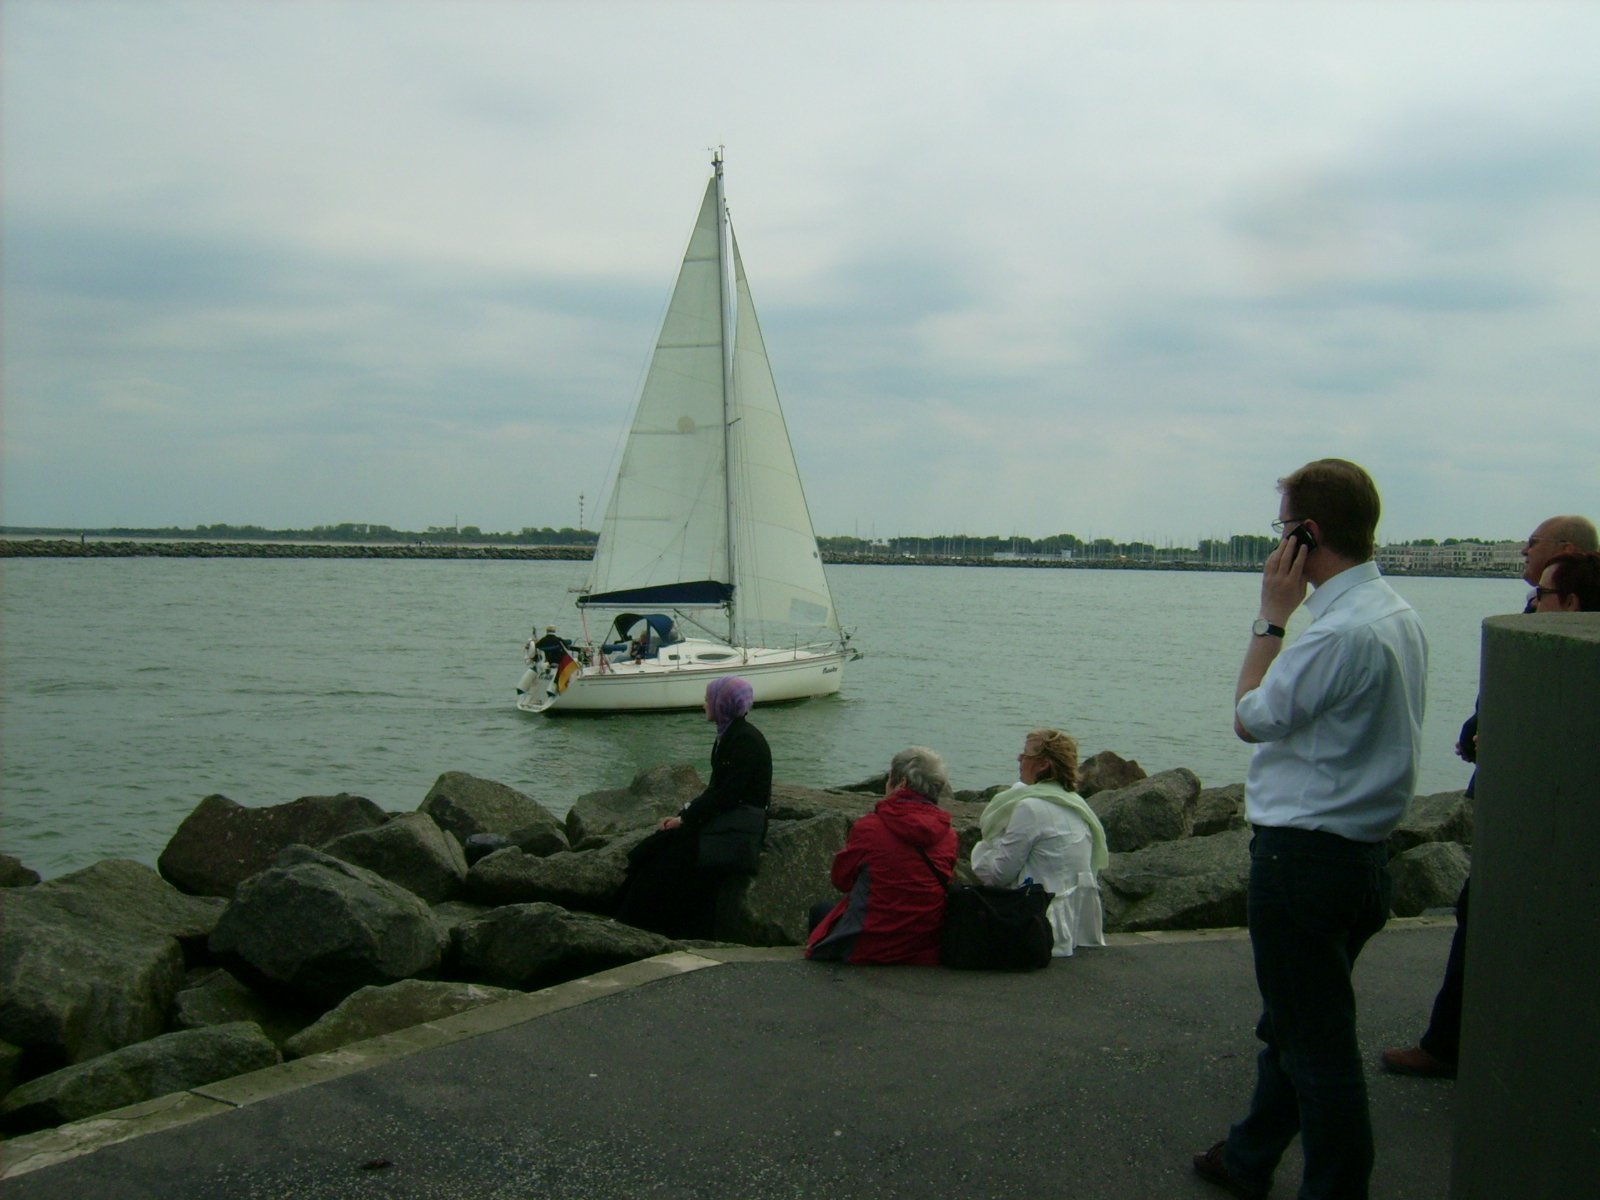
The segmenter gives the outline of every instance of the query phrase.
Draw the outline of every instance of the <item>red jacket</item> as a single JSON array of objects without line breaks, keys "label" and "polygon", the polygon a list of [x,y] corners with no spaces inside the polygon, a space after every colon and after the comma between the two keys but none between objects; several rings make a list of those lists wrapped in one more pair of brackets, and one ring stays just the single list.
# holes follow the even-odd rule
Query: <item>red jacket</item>
[{"label": "red jacket", "polygon": [[949,814],[930,800],[904,787],[879,802],[873,811],[857,820],[831,868],[833,886],[846,894],[811,934],[806,956],[820,960],[856,963],[936,964],[946,896],[945,885],[930,868],[929,861],[947,880],[954,868],[958,845]]}]

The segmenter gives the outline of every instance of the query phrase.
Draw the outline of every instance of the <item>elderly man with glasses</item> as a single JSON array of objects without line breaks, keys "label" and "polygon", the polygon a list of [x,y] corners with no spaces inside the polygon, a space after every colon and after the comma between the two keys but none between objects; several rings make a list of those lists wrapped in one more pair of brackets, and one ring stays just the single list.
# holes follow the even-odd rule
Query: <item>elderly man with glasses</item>
[{"label": "elderly man with glasses", "polygon": [[[1438,1078],[1456,1077],[1462,1014],[1466,930],[1470,892],[1470,877],[1460,892],[1456,908],[1457,923],[1443,980],[1432,1007],[1429,1026],[1416,1046],[1385,1048],[1380,1058],[1385,1069],[1396,1074]],[[1579,515],[1562,515],[1543,520],[1521,547],[1524,560],[1523,579],[1534,587],[1523,612],[1530,613],[1540,610],[1540,581],[1553,559],[1600,550],[1600,537],[1593,522]],[[1475,711],[1463,727],[1455,750],[1468,763],[1476,763],[1477,715]],[[1475,796],[1475,772],[1466,789],[1467,798]]]},{"label": "elderly man with glasses", "polygon": [[[1523,580],[1532,586],[1538,586],[1542,575],[1551,560],[1559,555],[1600,550],[1600,537],[1593,522],[1582,516],[1564,515],[1549,518],[1541,523],[1523,544],[1521,551],[1524,561]],[[1532,611],[1532,601],[1526,611]]]}]

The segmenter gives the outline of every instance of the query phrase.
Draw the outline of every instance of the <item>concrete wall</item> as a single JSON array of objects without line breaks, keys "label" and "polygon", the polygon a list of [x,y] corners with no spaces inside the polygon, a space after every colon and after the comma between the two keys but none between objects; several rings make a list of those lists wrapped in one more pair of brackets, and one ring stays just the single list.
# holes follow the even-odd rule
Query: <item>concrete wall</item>
[{"label": "concrete wall", "polygon": [[1594,1196],[1600,1179],[1600,613],[1494,617],[1484,623],[1479,757],[1462,1045],[1457,1092],[1451,1200]]}]

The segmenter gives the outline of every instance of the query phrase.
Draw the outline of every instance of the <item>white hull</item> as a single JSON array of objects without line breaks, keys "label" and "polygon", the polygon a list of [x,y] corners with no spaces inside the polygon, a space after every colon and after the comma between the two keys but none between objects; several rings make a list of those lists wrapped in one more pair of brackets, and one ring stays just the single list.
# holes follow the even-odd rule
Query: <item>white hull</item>
[{"label": "white hull", "polygon": [[525,693],[518,698],[518,708],[532,713],[563,712],[605,713],[610,712],[697,710],[703,706],[706,685],[716,677],[737,675],[751,682],[757,705],[834,694],[841,689],[844,663],[853,653],[846,650],[811,650],[735,649],[719,643],[691,639],[664,648],[658,659],[585,667],[571,678],[565,691],[556,694],[553,676],[545,670],[531,671],[524,678]]}]

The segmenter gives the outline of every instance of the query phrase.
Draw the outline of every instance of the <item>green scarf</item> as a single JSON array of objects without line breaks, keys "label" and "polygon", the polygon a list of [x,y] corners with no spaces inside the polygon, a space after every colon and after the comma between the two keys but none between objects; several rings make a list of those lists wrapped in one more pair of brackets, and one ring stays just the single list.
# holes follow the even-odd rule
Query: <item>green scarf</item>
[{"label": "green scarf", "polygon": [[980,815],[980,829],[984,841],[996,838],[1007,829],[1015,806],[1024,799],[1040,798],[1074,813],[1085,821],[1090,830],[1092,840],[1091,867],[1097,874],[1109,864],[1109,856],[1105,834],[1099,818],[1081,796],[1067,791],[1054,781],[1044,780],[1032,785],[1014,787],[993,797]]}]

